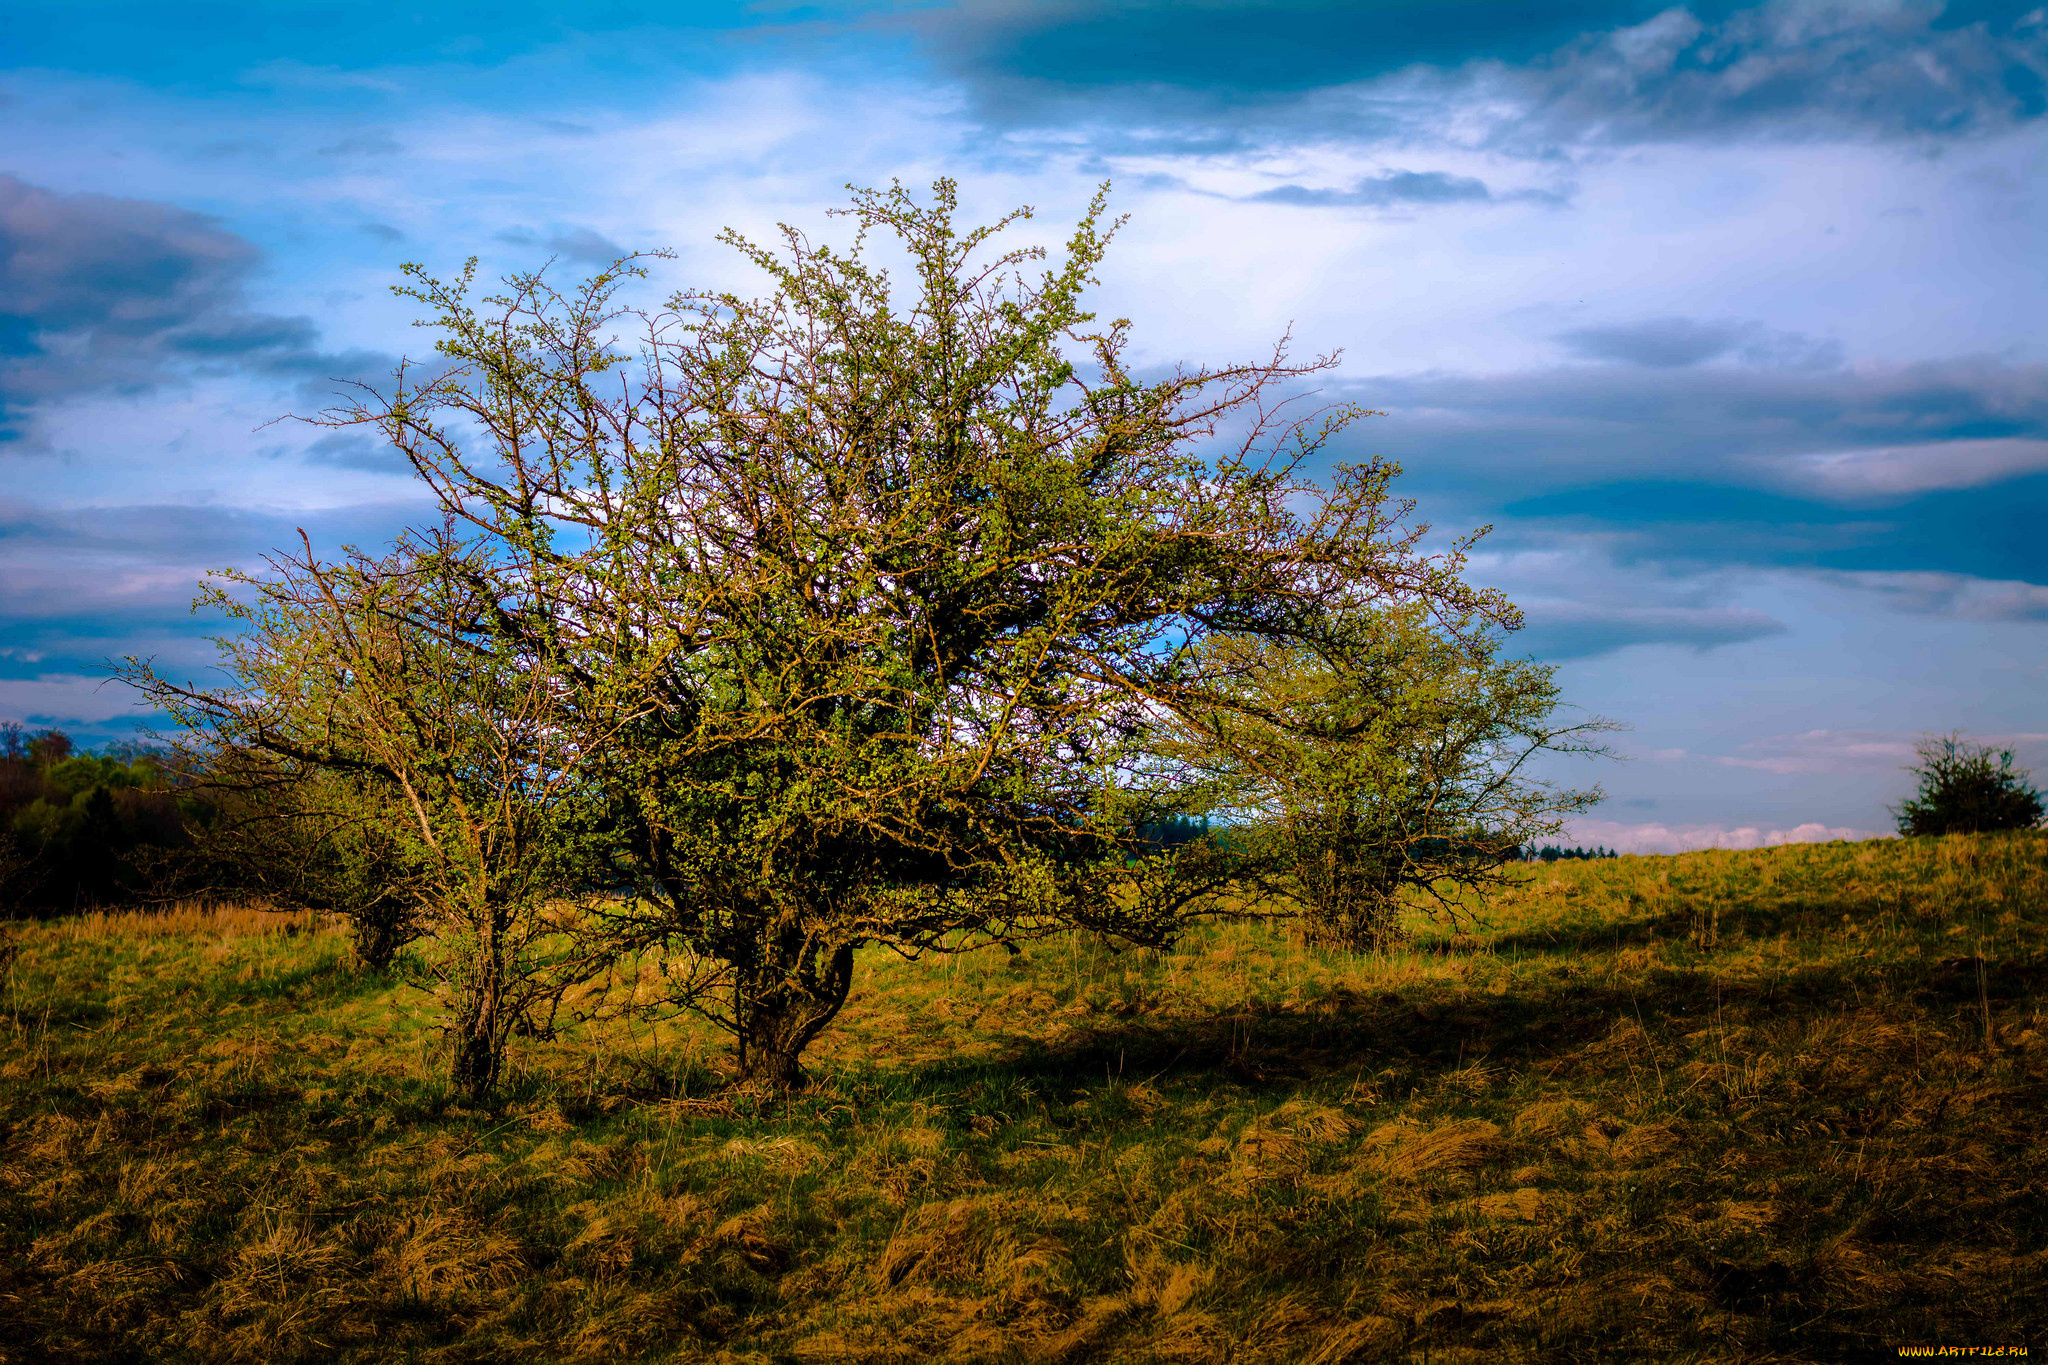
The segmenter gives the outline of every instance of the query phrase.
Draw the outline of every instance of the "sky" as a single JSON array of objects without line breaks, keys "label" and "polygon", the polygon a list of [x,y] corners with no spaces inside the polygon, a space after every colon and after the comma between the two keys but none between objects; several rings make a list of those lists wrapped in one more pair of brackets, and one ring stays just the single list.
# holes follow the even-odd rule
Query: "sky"
[{"label": "sky", "polygon": [[965,218],[1033,206],[1025,237],[1057,244],[1104,180],[1127,222],[1100,273],[1099,313],[1131,318],[1135,356],[1150,367],[1259,358],[1291,327],[1297,353],[1342,352],[1318,397],[1379,412],[1349,428],[1332,458],[1399,460],[1399,490],[1445,536],[1488,525],[1470,569],[1527,613],[1507,649],[1553,663],[1571,715],[1615,720],[1611,760],[1557,760],[1546,775],[1608,793],[1567,837],[1633,852],[1872,836],[1890,831],[1919,737],[1949,730],[2006,748],[2048,782],[2048,203],[2048,11],[2027,1],[1781,0],[1672,7],[1618,0],[1339,0],[797,4],[430,2],[405,6],[12,0],[0,80],[0,717],[103,744],[152,723],[104,665],[128,654],[199,670],[223,624],[188,609],[206,570],[255,563],[305,529],[317,547],[380,543],[426,507],[406,467],[368,441],[291,421],[432,346],[391,288],[404,261],[449,274],[474,254],[486,276],[543,265],[571,279],[630,249],[671,248],[657,286],[762,288],[717,233],[769,234],[784,221],[831,241],[848,186],[959,180]]}]

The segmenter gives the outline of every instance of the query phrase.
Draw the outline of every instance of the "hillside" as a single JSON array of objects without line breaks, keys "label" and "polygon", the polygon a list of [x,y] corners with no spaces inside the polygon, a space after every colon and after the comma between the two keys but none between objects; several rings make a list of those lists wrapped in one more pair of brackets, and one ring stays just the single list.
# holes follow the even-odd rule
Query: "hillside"
[{"label": "hillside", "polygon": [[2043,1344],[2048,1266],[2048,1156],[2037,1139],[2048,1086],[2048,833],[1533,864],[1476,936],[1419,935],[1411,951],[1363,960],[1300,949],[1277,926],[1212,926],[1170,955],[1118,953],[1085,938],[945,962],[866,961],[843,1022],[810,1060],[817,1085],[786,1103],[718,1091],[716,1038],[681,1027],[521,1042],[500,1103],[473,1113],[448,1097],[420,993],[351,971],[339,930],[239,907],[18,924],[0,1012],[0,1361],[1263,1361],[1895,1358],[1900,1344]]}]

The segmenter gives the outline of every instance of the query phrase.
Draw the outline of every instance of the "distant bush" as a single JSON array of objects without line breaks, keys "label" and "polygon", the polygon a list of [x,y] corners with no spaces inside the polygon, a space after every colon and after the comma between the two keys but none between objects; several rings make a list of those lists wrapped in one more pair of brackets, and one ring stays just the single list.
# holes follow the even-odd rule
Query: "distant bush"
[{"label": "distant bush", "polygon": [[1919,792],[1893,810],[1902,836],[1988,832],[2035,828],[2043,822],[2044,807],[2041,793],[2031,786],[2028,772],[2013,767],[2013,752],[1965,742],[1957,732],[1924,738],[1915,749],[1921,763],[1907,769],[1918,777]]}]

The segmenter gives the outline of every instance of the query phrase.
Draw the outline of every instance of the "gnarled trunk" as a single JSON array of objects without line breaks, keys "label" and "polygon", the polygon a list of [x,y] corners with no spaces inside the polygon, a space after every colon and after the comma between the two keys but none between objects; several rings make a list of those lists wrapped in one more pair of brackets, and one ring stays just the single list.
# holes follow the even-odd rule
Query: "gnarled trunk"
[{"label": "gnarled trunk", "polygon": [[476,1102],[486,1099],[495,1085],[502,1065],[505,1031],[499,1024],[497,993],[466,983],[467,987],[458,1004],[448,1030],[449,1062],[449,1080]]},{"label": "gnarled trunk", "polygon": [[499,1076],[511,1020],[506,1016],[507,971],[503,956],[504,913],[494,904],[485,912],[480,931],[472,941],[457,935],[451,945],[457,958],[450,982],[454,993],[454,1007],[446,1029],[449,1049],[449,1079],[474,1101],[487,1099]]},{"label": "gnarled trunk", "polygon": [[780,1091],[799,1089],[806,1083],[800,1055],[839,1012],[850,990],[855,950],[849,943],[825,950],[817,945],[776,944],[785,950],[772,967],[754,974],[742,974],[735,992],[738,1066],[742,1083]]},{"label": "gnarled trunk", "polygon": [[1307,945],[1353,952],[1373,952],[1393,947],[1402,937],[1397,921],[1397,906],[1392,897],[1376,891],[1369,891],[1364,894],[1342,898],[1330,904],[1316,906],[1301,919],[1301,938]]},{"label": "gnarled trunk", "polygon": [[395,910],[390,912],[368,911],[352,915],[353,945],[358,964],[366,970],[380,973],[389,969],[396,958],[398,951],[416,937],[403,913]]}]

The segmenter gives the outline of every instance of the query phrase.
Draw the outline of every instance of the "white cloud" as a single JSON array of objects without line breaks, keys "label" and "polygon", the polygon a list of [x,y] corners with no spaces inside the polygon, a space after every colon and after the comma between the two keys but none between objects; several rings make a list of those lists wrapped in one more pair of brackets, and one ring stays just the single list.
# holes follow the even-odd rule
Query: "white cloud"
[{"label": "white cloud", "polygon": [[280,58],[258,64],[243,71],[238,78],[243,85],[289,91],[327,92],[346,91],[364,91],[385,94],[403,94],[404,86],[387,78],[330,66],[311,64],[291,58]]},{"label": "white cloud", "polygon": [[1799,773],[1824,773],[1845,774],[1876,769],[1894,772],[1911,761],[1917,736],[1884,731],[1819,729],[1798,734],[1769,736],[1746,742],[1737,755],[1716,756],[1712,761],[1724,767],[1756,769],[1784,776]]},{"label": "white cloud", "polygon": [[1690,606],[1678,607],[1547,601],[1523,602],[1528,624],[1525,634],[1517,637],[1514,646],[1552,660],[1598,655],[1637,644],[1686,646],[1698,650],[1753,641],[1784,632],[1785,624],[1764,612],[1731,606]]},{"label": "white cloud", "polygon": [[1670,825],[1658,822],[1633,824],[1602,820],[1580,819],[1571,823],[1570,837],[1580,845],[1608,847],[1624,853],[1667,854],[1711,848],[1748,849],[1839,840],[1851,841],[1890,837],[1889,832],[1807,822],[1786,829],[1752,825],[1728,826],[1716,824]]},{"label": "white cloud", "polygon": [[1776,479],[1805,491],[1838,498],[1884,497],[1973,487],[2048,468],[2048,440],[2028,439],[1959,440],[1802,455],[1764,466]]},{"label": "white cloud", "polygon": [[1953,573],[1919,571],[1913,572],[1859,571],[1822,574],[1826,581],[1877,594],[1896,610],[1909,613],[1981,621],[2048,621],[2048,587],[2023,581],[1981,579]]}]

